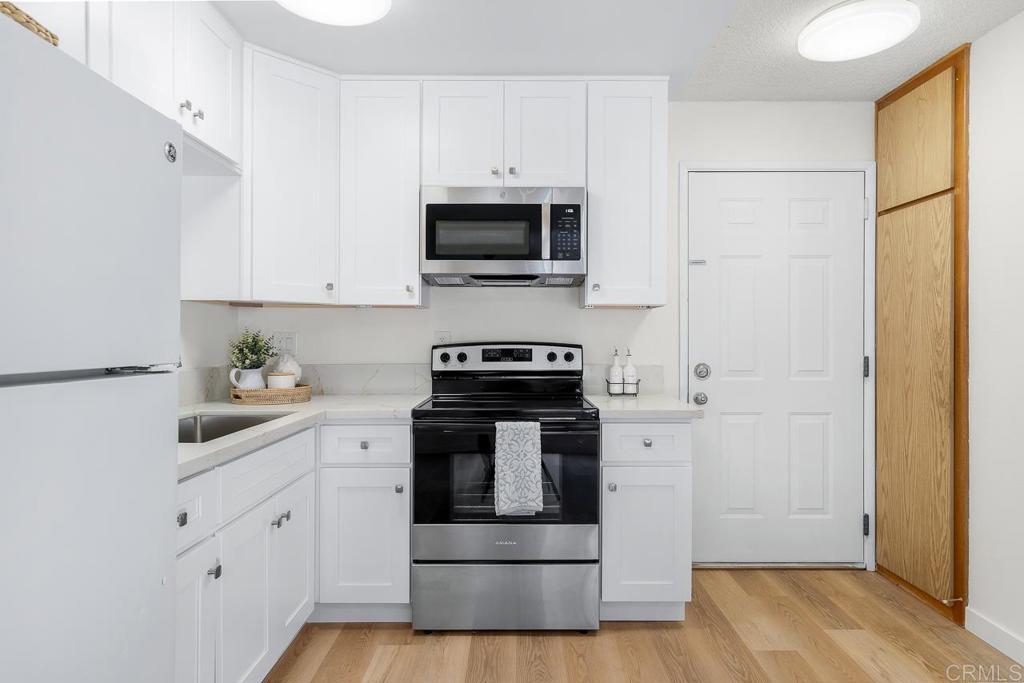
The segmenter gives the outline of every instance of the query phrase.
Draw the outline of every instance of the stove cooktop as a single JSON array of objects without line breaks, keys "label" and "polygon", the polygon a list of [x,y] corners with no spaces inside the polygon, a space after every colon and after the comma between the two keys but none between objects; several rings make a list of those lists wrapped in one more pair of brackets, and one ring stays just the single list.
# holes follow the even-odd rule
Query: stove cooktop
[{"label": "stove cooktop", "polygon": [[502,421],[524,421],[550,419],[577,420],[598,420],[598,408],[584,397],[547,397],[525,396],[488,397],[480,396],[435,396],[430,397],[411,411],[413,419],[428,419],[432,420],[447,419],[476,419]]}]

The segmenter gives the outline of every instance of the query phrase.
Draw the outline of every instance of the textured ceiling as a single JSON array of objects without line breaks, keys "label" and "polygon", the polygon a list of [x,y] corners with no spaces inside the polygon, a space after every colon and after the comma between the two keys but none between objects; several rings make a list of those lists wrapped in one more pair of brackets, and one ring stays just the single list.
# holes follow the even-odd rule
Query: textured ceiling
[{"label": "textured ceiling", "polygon": [[1024,10],[1024,0],[914,0],[921,9],[922,19],[918,31],[903,43],[878,54],[844,63],[817,63],[803,59],[796,51],[797,36],[804,25],[820,12],[836,4],[839,0],[739,0],[725,27],[715,38],[691,76],[676,92],[681,99],[696,100],[875,100],[920,70],[963,43],[973,41],[998,24]]},{"label": "textured ceiling", "polygon": [[344,74],[547,75],[669,75],[673,85],[682,85],[724,22],[737,0],[394,0],[391,12],[380,22],[360,27],[334,27],[317,24],[295,16],[269,0],[218,1],[217,5],[248,41]]},{"label": "textured ceiling", "polygon": [[922,10],[921,28],[904,43],[879,54],[847,63],[815,63],[802,59],[795,50],[798,32],[812,17],[840,0],[505,0],[393,0],[393,11],[379,23],[361,27],[329,27],[310,22],[287,12],[270,0],[222,0],[217,5],[247,40],[337,72],[349,74],[571,75],[669,74],[671,98],[694,100],[873,100],[958,45],[969,42],[1024,9],[1024,0],[915,0]]}]

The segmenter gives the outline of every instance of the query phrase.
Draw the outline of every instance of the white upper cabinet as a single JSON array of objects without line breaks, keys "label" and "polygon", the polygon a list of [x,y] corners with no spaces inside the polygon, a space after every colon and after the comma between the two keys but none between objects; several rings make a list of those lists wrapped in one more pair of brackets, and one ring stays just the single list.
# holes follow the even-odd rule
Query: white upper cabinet
[{"label": "white upper cabinet", "polygon": [[505,186],[545,187],[583,187],[586,182],[586,84],[582,82],[550,81],[508,81],[504,87],[505,161],[503,170]]},{"label": "white upper cabinet", "polygon": [[426,81],[423,85],[423,160],[422,184],[427,185],[454,186],[501,186],[503,175],[503,83],[499,81]]},{"label": "white upper cabinet", "polygon": [[667,291],[667,83],[663,81],[610,81],[590,83],[588,91],[588,274],[584,295],[585,306],[660,306],[666,303]]},{"label": "white upper cabinet", "polygon": [[176,18],[175,53],[175,112],[185,131],[236,163],[241,157],[241,123],[242,38],[237,32],[209,2],[177,2],[175,8]]},{"label": "white upper cabinet", "polygon": [[386,305],[411,306],[420,304],[421,283],[419,268],[420,83],[415,81],[352,81],[341,83],[341,254],[339,303],[354,305]]},{"label": "white upper cabinet", "polygon": [[378,468],[339,468],[320,469],[319,525],[320,571],[319,601],[323,603],[409,603],[410,523],[410,470],[406,467]]},{"label": "white upper cabinet", "polygon": [[253,298],[259,300],[322,304],[338,304],[339,204],[339,80],[317,70],[256,51],[252,52],[251,110],[246,114],[250,127],[251,148],[246,156],[249,178]]},{"label": "white upper cabinet", "polygon": [[692,472],[690,467],[615,466],[603,468],[604,489],[602,499],[602,602],[684,602],[691,598],[691,562]]},{"label": "white upper cabinet", "polygon": [[49,30],[58,36],[60,49],[82,63],[87,63],[87,2],[83,0],[72,1],[68,0],[59,2],[17,2],[17,6]]},{"label": "white upper cabinet", "polygon": [[88,62],[91,68],[166,116],[175,117],[174,84],[175,4],[168,0],[153,2],[88,2]]}]

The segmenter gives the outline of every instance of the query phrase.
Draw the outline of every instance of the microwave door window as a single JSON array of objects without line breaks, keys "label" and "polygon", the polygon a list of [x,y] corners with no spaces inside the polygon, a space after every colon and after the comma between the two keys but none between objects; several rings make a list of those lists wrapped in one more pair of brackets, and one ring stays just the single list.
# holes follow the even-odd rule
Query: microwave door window
[{"label": "microwave door window", "polygon": [[468,257],[478,258],[501,257],[530,257],[530,222],[523,220],[491,220],[487,221],[461,220],[438,220],[435,225],[435,252],[438,257]]}]

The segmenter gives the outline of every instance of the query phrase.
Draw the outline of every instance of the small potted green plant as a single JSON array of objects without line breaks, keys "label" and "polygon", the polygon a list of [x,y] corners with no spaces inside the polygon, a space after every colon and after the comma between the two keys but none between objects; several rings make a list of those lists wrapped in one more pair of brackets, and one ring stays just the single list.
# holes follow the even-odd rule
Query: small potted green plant
[{"label": "small potted green plant", "polygon": [[229,355],[232,368],[229,373],[229,381],[238,389],[266,389],[262,374],[262,370],[267,361],[277,353],[273,336],[266,337],[258,330],[254,331],[247,329],[236,339],[231,341],[229,345]]}]

